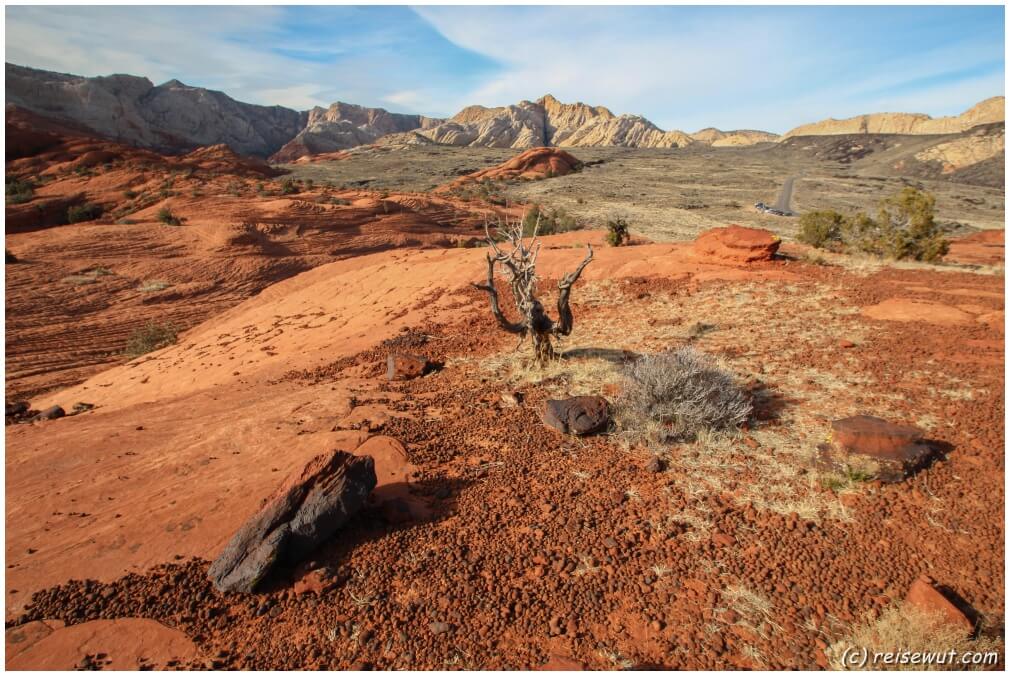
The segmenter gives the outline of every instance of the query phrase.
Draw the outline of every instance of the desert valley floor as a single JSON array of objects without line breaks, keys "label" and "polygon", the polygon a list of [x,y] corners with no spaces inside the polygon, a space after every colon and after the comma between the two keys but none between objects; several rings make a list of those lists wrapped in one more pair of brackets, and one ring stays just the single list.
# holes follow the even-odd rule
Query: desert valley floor
[{"label": "desert valley floor", "polygon": [[[996,640],[1004,631],[1004,195],[988,178],[969,184],[928,176],[909,178],[822,144],[694,150],[574,149],[585,169],[563,176],[446,190],[438,187],[510,159],[517,151],[429,147],[373,148],[329,160],[268,167],[215,146],[174,158],[50,130],[50,150],[7,162],[7,171],[45,176],[30,202],[7,206],[6,325],[7,401],[27,400],[36,412],[58,404],[69,416],[6,426],[6,611],[8,668],[130,668],[134,667],[483,669],[572,668],[826,668],[837,665],[833,645],[901,600],[923,574],[950,588],[970,606],[979,642]],[[646,448],[616,429],[590,437],[565,436],[542,424],[545,400],[577,395],[617,396],[624,362],[687,343],[713,357],[745,385],[755,412],[741,432]],[[373,457],[379,482],[371,503],[307,562],[281,572],[256,594],[221,594],[208,581],[208,567],[236,531],[284,481],[314,456],[334,448]],[[486,294],[472,287],[486,272],[483,221],[532,203],[565,210],[586,228],[546,237],[537,267],[547,304],[591,243],[596,255],[572,291],[574,333],[559,345],[563,358],[540,369],[492,319]],[[955,242],[944,264],[896,263],[813,250],[794,241],[795,220],[759,213],[753,202],[773,202],[789,177],[795,177],[792,208],[868,208],[909,183],[930,189]],[[833,421],[859,413],[918,427],[943,451],[930,466],[899,484],[827,476],[816,461]],[[698,234],[735,223],[769,229],[783,240],[775,256],[698,246]],[[122,354],[135,330],[167,323],[178,329],[178,342],[131,360]],[[440,366],[416,380],[388,381],[385,360],[392,351],[421,355]],[[601,227],[616,215],[628,218],[634,238],[630,246],[608,247]],[[54,216],[84,202],[102,204],[104,217],[67,225]],[[8,142],[35,143],[32,122],[8,119]]]}]

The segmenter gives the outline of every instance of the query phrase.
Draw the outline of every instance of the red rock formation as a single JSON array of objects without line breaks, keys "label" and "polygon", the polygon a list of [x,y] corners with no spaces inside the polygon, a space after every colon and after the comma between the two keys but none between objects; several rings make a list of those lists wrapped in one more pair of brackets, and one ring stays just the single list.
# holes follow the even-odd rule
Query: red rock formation
[{"label": "red rock formation", "polygon": [[725,264],[745,264],[754,262],[771,260],[780,245],[780,239],[767,230],[731,225],[727,227],[709,230],[698,236],[693,246],[696,256],[709,259],[713,262]]},{"label": "red rock formation", "polygon": [[487,180],[496,181],[519,180],[537,180],[565,175],[581,169],[582,162],[567,152],[557,148],[540,147],[527,150],[502,164],[463,176],[438,189],[438,192],[460,187],[469,183],[477,183]]},{"label": "red rock formation", "polygon": [[942,622],[951,624],[964,630],[966,636],[974,632],[974,624],[938,587],[935,581],[928,576],[924,575],[911,584],[904,603],[938,619]]}]

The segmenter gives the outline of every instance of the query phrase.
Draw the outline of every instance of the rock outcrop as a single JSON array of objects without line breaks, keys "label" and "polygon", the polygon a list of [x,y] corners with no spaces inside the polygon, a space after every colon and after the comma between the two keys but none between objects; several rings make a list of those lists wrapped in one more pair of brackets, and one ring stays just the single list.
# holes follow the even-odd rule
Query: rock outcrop
[{"label": "rock outcrop", "polygon": [[146,78],[127,75],[116,75],[89,78],[23,67],[8,63],[6,67],[6,102],[48,117],[65,120],[107,138],[142,147],[171,152],[190,150],[200,146],[225,144],[238,153],[267,156],[276,151],[304,127],[307,114],[279,106],[261,106],[239,102],[220,92],[189,86],[175,80],[156,86]]},{"label": "rock outcrop", "polygon": [[948,174],[969,166],[994,158],[1003,156],[1005,149],[1005,131],[1002,126],[997,129],[980,128],[975,132],[933,145],[915,154],[915,159],[924,162],[938,162],[942,167],[942,173]]},{"label": "rock outcrop", "polygon": [[543,419],[546,424],[565,434],[586,435],[602,431],[606,428],[609,422],[609,406],[607,400],[598,396],[580,396],[561,400],[547,400]]},{"label": "rock outcrop", "polygon": [[303,156],[335,152],[372,143],[382,136],[430,128],[445,121],[418,115],[391,113],[381,108],[369,108],[337,101],[328,108],[317,107],[307,112],[306,126],[270,158],[277,162],[291,162]]},{"label": "rock outcrop", "polygon": [[762,229],[733,225],[726,227],[712,229],[702,233],[697,237],[693,245],[693,252],[698,258],[721,264],[739,265],[771,260],[778,249],[780,241],[773,233]]},{"label": "rock outcrop", "polygon": [[779,136],[773,133],[755,130],[742,130],[724,131],[709,127],[690,135],[694,141],[717,147],[734,147],[752,145],[759,143],[778,141]]},{"label": "rock outcrop", "polygon": [[[548,94],[534,102],[522,100],[519,104],[495,108],[470,105],[445,122],[413,133],[439,144],[463,146],[511,148],[527,148],[541,146],[571,147],[612,146],[658,148],[670,148],[690,145],[694,141],[686,134],[679,131],[664,131],[643,117],[629,115],[614,115],[608,108],[581,103],[565,104]],[[397,137],[398,142],[419,142],[403,137]]]},{"label": "rock outcrop", "polygon": [[501,164],[465,175],[441,187],[437,191],[442,192],[472,183],[478,183],[486,180],[497,181],[522,180],[538,180],[566,175],[582,168],[582,162],[566,151],[557,148],[539,147],[527,150]]},{"label": "rock outcrop", "polygon": [[535,102],[523,101],[518,104],[495,108],[469,106],[448,120],[433,127],[386,138],[380,142],[413,144],[427,142],[458,146],[513,148],[520,149],[542,146],[571,147],[604,146],[647,147],[682,147],[692,143],[692,139],[681,131],[665,132],[644,118],[630,115],[616,116],[604,107],[587,105],[582,103],[563,104],[549,94]]},{"label": "rock outcrop", "polygon": [[527,101],[518,104],[495,108],[487,108],[475,105],[467,107],[442,124],[417,133],[437,143],[446,145],[503,148],[525,148],[550,145],[546,129],[546,115],[541,105]]},{"label": "rock outcrop", "polygon": [[832,422],[832,439],[830,444],[822,444],[819,448],[819,462],[825,466],[854,471],[884,482],[899,482],[910,476],[927,464],[935,454],[932,445],[922,440],[922,431],[915,427],[894,424],[877,417],[865,415],[857,415]]},{"label": "rock outcrop", "polygon": [[394,380],[407,380],[419,377],[423,375],[430,370],[432,366],[425,357],[417,355],[402,353],[390,353],[387,358],[387,379],[391,381]]},{"label": "rock outcrop", "polygon": [[1001,95],[984,100],[958,116],[934,118],[924,114],[906,113],[875,113],[862,115],[840,120],[833,118],[797,127],[783,135],[782,140],[795,136],[861,134],[954,134],[963,132],[976,126],[1005,120],[1005,99]]},{"label": "rock outcrop", "polygon": [[266,503],[263,508],[240,528],[209,569],[208,575],[218,590],[252,593],[277,565],[298,563],[338,530],[363,506],[377,481],[373,460],[370,456],[355,456],[339,450],[333,450],[312,459],[299,474],[288,480]]},{"label": "rock outcrop", "polygon": [[[905,598],[905,604],[917,610],[938,622],[949,625],[961,631],[966,636],[973,634],[975,628],[974,624],[958,605],[967,606],[967,603],[926,575],[922,575],[913,582]],[[953,601],[948,594],[955,597]]]}]

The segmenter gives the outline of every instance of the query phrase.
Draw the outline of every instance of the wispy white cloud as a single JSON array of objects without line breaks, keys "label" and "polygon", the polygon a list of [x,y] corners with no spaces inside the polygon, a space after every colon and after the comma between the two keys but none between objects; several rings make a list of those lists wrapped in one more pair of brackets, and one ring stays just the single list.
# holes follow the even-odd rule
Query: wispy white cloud
[{"label": "wispy white cloud", "polygon": [[10,62],[89,76],[123,72],[146,76],[158,83],[172,78],[224,91],[239,100],[304,109],[338,100],[444,117],[469,104],[505,105],[551,93],[563,100],[605,105],[616,112],[642,114],[665,129],[760,128],[776,131],[830,116],[843,117],[879,110],[954,114],[983,98],[1004,92],[1002,8],[604,7],[268,7],[6,7],[6,59]]},{"label": "wispy white cloud", "polygon": [[[451,41],[505,64],[501,73],[469,91],[461,92],[457,101],[501,105],[549,92],[564,100],[578,99],[607,105],[617,112],[641,113],[664,128],[696,129],[711,125],[725,128],[756,127],[781,132],[796,125],[833,115],[837,117],[872,112],[875,105],[920,105],[916,110],[936,114],[955,113],[982,98],[1002,93],[1002,67],[980,76],[956,76],[958,70],[1002,60],[1002,36],[958,34],[952,26],[944,42],[925,41],[909,50],[913,28],[893,20],[881,28],[879,15],[853,13],[828,16],[785,8],[722,8],[705,11],[689,8],[534,8],[420,7],[415,10]],[[914,30],[931,33],[937,29],[919,27]],[[906,86],[919,82],[912,93]]]}]

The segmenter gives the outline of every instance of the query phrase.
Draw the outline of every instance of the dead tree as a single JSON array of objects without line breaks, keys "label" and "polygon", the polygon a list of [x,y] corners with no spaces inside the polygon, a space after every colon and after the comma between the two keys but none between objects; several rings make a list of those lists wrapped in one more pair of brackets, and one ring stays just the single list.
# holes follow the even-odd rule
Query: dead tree
[{"label": "dead tree", "polygon": [[[498,222],[497,233],[503,237],[508,250],[504,252],[491,234],[486,220],[485,233],[490,250],[487,256],[487,283],[473,285],[488,293],[492,314],[503,329],[519,336],[520,345],[527,335],[531,335],[536,360],[541,363],[556,357],[551,338],[570,335],[573,327],[573,317],[569,304],[570,289],[593,258],[593,248],[587,244],[588,252],[576,270],[562,277],[558,284],[558,320],[552,320],[546,313],[542,304],[536,297],[536,261],[541,245],[537,240],[540,224],[539,214],[528,244],[523,240],[523,219],[510,222],[507,216]],[[501,308],[494,278],[496,264],[502,264],[521,319],[514,322],[508,320]]]}]

